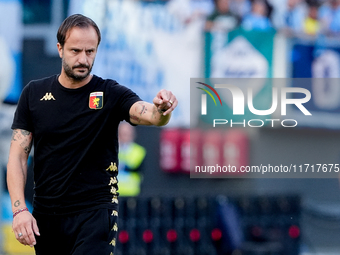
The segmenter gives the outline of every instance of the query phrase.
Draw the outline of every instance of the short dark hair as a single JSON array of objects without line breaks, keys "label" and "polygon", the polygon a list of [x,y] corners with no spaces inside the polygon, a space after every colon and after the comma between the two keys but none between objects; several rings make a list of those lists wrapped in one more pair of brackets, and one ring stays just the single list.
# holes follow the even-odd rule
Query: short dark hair
[{"label": "short dark hair", "polygon": [[67,32],[74,27],[85,28],[92,26],[95,30],[98,36],[98,46],[101,40],[101,34],[99,29],[96,23],[91,19],[83,15],[79,14],[75,14],[66,18],[62,23],[59,28],[57,34],[57,39],[59,44],[63,47],[65,43]]}]

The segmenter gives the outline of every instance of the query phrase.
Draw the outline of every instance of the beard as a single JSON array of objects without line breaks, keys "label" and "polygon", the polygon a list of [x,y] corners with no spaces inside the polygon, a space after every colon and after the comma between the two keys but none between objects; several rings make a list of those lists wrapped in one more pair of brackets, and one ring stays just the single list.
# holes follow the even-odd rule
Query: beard
[{"label": "beard", "polygon": [[[64,69],[66,75],[70,78],[76,81],[81,81],[88,77],[90,74],[92,70],[93,64],[94,63],[93,61],[92,65],[86,65],[82,64],[76,65],[72,67],[66,63],[65,59],[63,57],[62,61],[62,65]],[[82,73],[78,74],[73,70],[77,68],[86,68],[87,70]]]}]

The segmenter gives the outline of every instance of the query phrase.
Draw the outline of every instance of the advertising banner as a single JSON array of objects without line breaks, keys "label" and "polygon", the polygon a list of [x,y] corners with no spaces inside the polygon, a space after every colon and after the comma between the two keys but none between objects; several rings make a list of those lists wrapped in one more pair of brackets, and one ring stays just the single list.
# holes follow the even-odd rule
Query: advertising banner
[{"label": "advertising banner", "polygon": [[[272,91],[271,89],[272,85],[267,78],[272,77],[273,69],[272,65],[273,55],[273,49],[275,32],[246,31],[242,29],[238,29],[227,33],[206,33],[205,58],[205,75],[206,79],[199,85],[200,89],[208,89],[209,84],[214,83],[213,78],[228,78],[241,89],[243,93],[247,92],[248,87],[252,87],[252,92],[253,104],[259,109],[266,109],[270,108]],[[232,107],[233,101],[230,93],[226,93],[221,96],[220,103],[226,105],[223,107],[216,107],[213,113],[201,117],[203,121],[208,122],[217,115],[221,114],[228,118],[232,116]],[[235,122],[244,119],[251,119],[253,114],[247,110],[242,118],[236,117]],[[207,104],[212,106],[215,102],[207,100]],[[267,118],[269,116],[262,116],[261,119]]]},{"label": "advertising banner", "polygon": [[263,78],[272,77],[272,68],[273,52],[275,32],[246,31],[241,28],[227,33],[206,33],[205,58],[205,77],[222,78]]},{"label": "advertising banner", "polygon": [[[308,118],[298,118],[300,125],[317,128],[321,128],[340,129],[340,88],[339,84],[340,72],[340,44],[324,40],[313,44],[301,41],[294,42],[292,49],[292,72],[293,76],[301,79],[294,79],[290,85],[293,87],[302,87],[310,91],[312,95],[311,99],[306,105],[310,110],[314,117],[312,120]],[[290,113],[293,118],[296,114],[296,109],[292,109]],[[306,77],[313,78],[311,79],[302,79]]]}]

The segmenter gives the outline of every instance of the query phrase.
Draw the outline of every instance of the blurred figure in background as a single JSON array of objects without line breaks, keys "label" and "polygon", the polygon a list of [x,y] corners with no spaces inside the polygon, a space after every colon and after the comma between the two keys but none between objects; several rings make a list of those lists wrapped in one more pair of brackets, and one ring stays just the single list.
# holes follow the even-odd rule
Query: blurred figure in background
[{"label": "blurred figure in background", "polygon": [[231,12],[230,7],[230,0],[215,0],[215,9],[213,13],[207,17],[207,20],[205,26],[205,30],[208,31],[219,31],[219,32],[232,30],[238,27],[240,23],[240,19],[235,14]]},{"label": "blurred figure in background", "polygon": [[126,122],[122,122],[119,126],[118,134],[119,142],[119,152],[118,156],[119,160],[119,192],[120,196],[135,196],[139,195],[140,191],[140,187],[142,180],[142,174],[141,174],[146,153],[145,148],[138,144],[134,142],[136,137],[135,128]]},{"label": "blurred figure in background", "polygon": [[340,31],[340,0],[328,0],[321,8],[320,6],[319,17],[321,24],[321,30],[324,34],[332,36],[337,35],[339,35]]},{"label": "blurred figure in background", "polygon": [[254,0],[252,3],[252,10],[250,14],[246,15],[242,23],[242,27],[247,30],[251,30],[266,31],[270,30],[273,28],[270,20],[268,17],[268,8],[266,3],[262,0]]},{"label": "blurred figure in background", "polygon": [[307,16],[304,20],[303,25],[303,31],[306,35],[315,36],[319,33],[320,29],[320,23],[318,18],[319,4],[316,0],[312,1],[310,1],[308,5],[308,11]]},{"label": "blurred figure in background", "polygon": [[230,4],[230,8],[231,12],[235,14],[241,19],[243,19],[245,16],[246,15],[250,13],[251,9],[251,2],[248,0],[231,0]]},{"label": "blurred figure in background", "polygon": [[283,27],[287,33],[292,34],[297,34],[302,32],[303,30],[303,26],[304,20],[307,14],[307,10],[308,8],[304,0],[287,0],[287,10],[284,16],[284,25]]},{"label": "blurred figure in background", "polygon": [[206,17],[212,13],[214,9],[214,4],[213,0],[172,0],[168,2],[167,7],[170,13],[174,14],[182,23],[187,24],[197,20],[204,20],[205,22]]}]

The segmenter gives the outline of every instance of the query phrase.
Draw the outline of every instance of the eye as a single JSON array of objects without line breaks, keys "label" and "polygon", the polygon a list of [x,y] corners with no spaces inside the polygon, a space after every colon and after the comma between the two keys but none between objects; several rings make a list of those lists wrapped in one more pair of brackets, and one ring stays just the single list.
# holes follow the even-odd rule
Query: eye
[{"label": "eye", "polygon": [[90,55],[94,53],[94,50],[92,48],[91,50],[87,50],[86,52],[89,56]]}]

